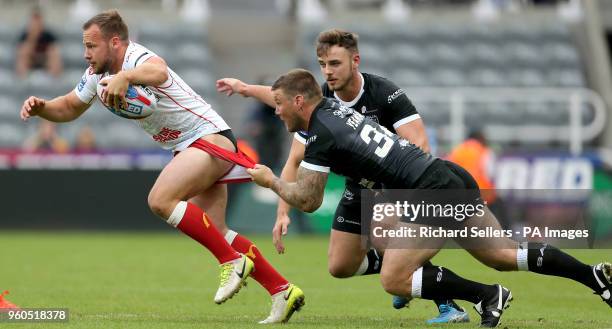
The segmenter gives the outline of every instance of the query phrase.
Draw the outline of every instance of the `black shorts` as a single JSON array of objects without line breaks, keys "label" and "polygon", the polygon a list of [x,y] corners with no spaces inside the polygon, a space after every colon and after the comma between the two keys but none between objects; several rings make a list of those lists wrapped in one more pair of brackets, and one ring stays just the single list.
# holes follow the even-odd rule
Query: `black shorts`
[{"label": "black shorts", "polygon": [[361,225],[361,187],[358,185],[347,180],[343,194],[335,212],[332,225],[332,229],[349,233],[357,234],[361,234],[362,230]]},{"label": "black shorts", "polygon": [[228,130],[219,131],[221,132],[215,133],[221,135],[227,138],[231,141],[237,151],[238,147],[237,146],[237,141],[231,129],[226,129]]},{"label": "black shorts", "polygon": [[[439,205],[443,209],[449,210],[443,214],[435,211],[429,212],[415,218],[410,222],[445,227],[461,227],[463,222],[477,214],[483,215],[484,205],[477,182],[464,168],[452,162],[439,159],[432,163],[415,183],[413,188],[404,193],[399,192],[394,195],[394,191],[390,192],[392,201],[405,200],[415,204]],[[407,221],[404,217],[401,221]]]},{"label": "black shorts", "polygon": [[413,189],[456,189],[479,190],[478,185],[470,173],[460,166],[450,161],[436,159],[424,172],[417,180],[414,185]]},{"label": "black shorts", "polygon": [[[472,176],[464,169],[458,165],[452,162],[439,159],[433,162],[416,182],[412,189],[432,190],[443,189],[462,191],[464,195],[451,201],[457,203],[467,203],[475,205],[482,203],[479,190],[478,185]],[[358,234],[364,234],[369,231],[367,226],[362,229],[362,217],[361,193],[362,187],[354,182],[347,180],[343,195],[337,207],[332,224],[332,229],[349,233]],[[363,216],[371,220],[371,214]]]}]

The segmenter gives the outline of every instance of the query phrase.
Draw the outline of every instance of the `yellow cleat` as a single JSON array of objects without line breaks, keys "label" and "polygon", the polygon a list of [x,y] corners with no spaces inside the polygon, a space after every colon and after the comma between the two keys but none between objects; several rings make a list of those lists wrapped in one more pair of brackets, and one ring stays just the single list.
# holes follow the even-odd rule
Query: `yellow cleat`
[{"label": "yellow cleat", "polygon": [[258,323],[262,324],[287,323],[295,311],[299,311],[305,304],[305,296],[302,290],[294,284],[290,284],[287,289],[272,296],[272,308],[269,316]]},{"label": "yellow cleat", "polygon": [[218,289],[214,298],[215,303],[220,304],[231,298],[240,290],[243,285],[247,285],[245,281],[254,269],[254,262],[245,256],[243,255],[239,258],[220,265],[221,272],[220,273],[220,284]]}]

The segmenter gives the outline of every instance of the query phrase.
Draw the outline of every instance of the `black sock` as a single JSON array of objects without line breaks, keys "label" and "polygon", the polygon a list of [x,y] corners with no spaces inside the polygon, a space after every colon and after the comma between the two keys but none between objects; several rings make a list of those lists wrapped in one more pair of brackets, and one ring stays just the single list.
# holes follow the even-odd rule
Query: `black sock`
[{"label": "black sock", "polygon": [[[447,304],[449,304],[454,308],[458,310],[462,310],[462,308],[458,305],[451,299],[433,299],[434,302],[439,309],[440,305]],[[428,261],[422,265],[425,267],[438,267],[434,265],[430,262],[430,261]]]},{"label": "black sock", "polygon": [[375,249],[371,249],[367,252],[366,256],[368,260],[368,265],[366,271],[361,275],[379,274],[381,269],[383,258],[383,256],[378,254],[378,253]]},{"label": "black sock", "polygon": [[487,285],[465,279],[460,277],[450,270],[443,267],[432,266],[424,265],[422,271],[421,298],[425,299],[446,301],[456,299],[469,301],[475,304],[484,299],[485,295],[496,287],[491,285]]},{"label": "black sock", "polygon": [[529,242],[527,246],[527,262],[529,271],[542,274],[563,277],[579,282],[596,291],[602,290],[597,282],[593,274],[592,267],[581,262],[553,246],[546,244]]}]

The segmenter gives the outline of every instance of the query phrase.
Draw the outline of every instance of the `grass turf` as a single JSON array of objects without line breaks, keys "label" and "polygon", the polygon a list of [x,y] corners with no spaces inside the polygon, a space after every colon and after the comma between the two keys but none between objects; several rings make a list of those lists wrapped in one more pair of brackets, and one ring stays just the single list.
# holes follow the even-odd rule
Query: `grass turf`
[{"label": "grass turf", "polygon": [[[7,299],[22,307],[67,307],[70,311],[69,323],[0,324],[4,328],[249,328],[268,315],[270,302],[268,294],[251,278],[248,287],[222,306],[214,305],[212,299],[218,283],[218,269],[212,257],[196,243],[178,234],[78,233],[2,232],[0,236],[0,291],[8,288],[11,292]],[[431,301],[414,300],[409,308],[398,311],[391,308],[391,297],[383,291],[376,275],[349,279],[334,279],[327,272],[327,237],[305,237],[291,236],[286,239],[287,255],[276,255],[269,236],[260,236],[254,240],[264,254],[288,279],[301,287],[306,292],[306,307],[295,314],[287,327],[312,328],[426,328],[424,320],[438,313]],[[479,264],[462,250],[445,250],[434,259],[434,263],[446,266],[464,277],[489,283],[499,282],[512,289],[515,300],[503,317],[501,328],[612,328],[611,309],[587,288],[568,280],[525,273],[500,273]],[[612,250],[572,250],[571,254],[588,264],[611,259]],[[468,302],[459,302],[470,311],[471,324],[449,325],[453,328],[476,328],[479,318]]]}]

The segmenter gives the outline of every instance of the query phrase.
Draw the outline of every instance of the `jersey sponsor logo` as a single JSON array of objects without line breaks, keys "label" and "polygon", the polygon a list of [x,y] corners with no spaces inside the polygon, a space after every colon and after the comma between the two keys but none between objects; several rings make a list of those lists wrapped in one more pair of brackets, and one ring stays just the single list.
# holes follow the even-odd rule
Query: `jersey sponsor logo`
[{"label": "jersey sponsor logo", "polygon": [[78,91],[81,92],[82,92],[83,89],[87,81],[86,77],[82,77],[82,78],[79,83],[77,87]]},{"label": "jersey sponsor logo", "polygon": [[316,141],[317,139],[317,135],[314,135],[310,137],[306,140],[306,145],[308,145]]},{"label": "jersey sponsor logo", "polygon": [[340,223],[347,223],[355,225],[361,226],[361,223],[359,222],[354,221],[345,219],[343,216],[338,216],[336,219],[337,222]]},{"label": "jersey sponsor logo", "polygon": [[399,139],[398,141],[398,145],[399,145],[401,149],[403,149],[410,145],[411,144],[408,140],[404,139]]},{"label": "jersey sponsor logo", "polygon": [[405,94],[405,90],[400,88],[400,89],[397,90],[392,94],[388,96],[388,103],[390,104],[396,99],[403,94]]},{"label": "jersey sponsor logo", "polygon": [[165,127],[163,127],[161,131],[157,134],[152,137],[156,142],[164,143],[170,141],[177,139],[181,135],[181,131],[177,130],[175,130]]},{"label": "jersey sponsor logo", "polygon": [[343,194],[343,198],[345,198],[345,199],[350,201],[354,199],[354,193],[347,189],[346,188]]},{"label": "jersey sponsor logo", "polygon": [[379,124],[380,124],[379,119],[376,115],[368,115],[370,116],[365,116],[369,119]]},{"label": "jersey sponsor logo", "polygon": [[371,189],[373,188],[376,183],[376,182],[368,180],[364,178],[362,178],[358,184],[366,188]]},{"label": "jersey sponsor logo", "polygon": [[333,111],[333,114],[341,118],[345,118],[346,116],[351,114],[355,112],[352,108],[349,108],[343,105],[340,105],[338,109]]},{"label": "jersey sponsor logo", "polygon": [[357,112],[353,112],[353,113],[350,117],[346,122],[347,125],[355,130],[357,130],[357,129],[359,125],[365,118],[363,115]]}]

